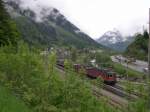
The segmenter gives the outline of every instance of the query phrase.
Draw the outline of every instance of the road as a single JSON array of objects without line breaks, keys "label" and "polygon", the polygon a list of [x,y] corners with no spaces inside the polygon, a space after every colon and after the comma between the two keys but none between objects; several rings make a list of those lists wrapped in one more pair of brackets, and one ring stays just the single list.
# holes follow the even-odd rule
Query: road
[{"label": "road", "polygon": [[133,62],[129,64],[125,63],[124,60],[128,59],[120,55],[117,56],[118,57],[122,60],[120,62],[116,57],[116,56],[111,56],[112,61],[118,63],[122,64],[124,66],[139,72],[146,73],[143,71],[145,70],[143,69],[148,67],[148,63],[143,61],[137,60],[135,61],[137,62]]}]

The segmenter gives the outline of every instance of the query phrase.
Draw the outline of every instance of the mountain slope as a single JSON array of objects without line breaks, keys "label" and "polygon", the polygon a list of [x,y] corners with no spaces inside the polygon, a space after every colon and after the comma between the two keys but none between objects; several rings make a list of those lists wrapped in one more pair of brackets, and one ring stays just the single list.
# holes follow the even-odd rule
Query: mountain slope
[{"label": "mountain slope", "polygon": [[44,8],[40,11],[40,15],[42,15],[42,17],[40,19],[36,13],[28,8],[29,9],[24,9],[20,7],[20,6],[17,2],[11,1],[9,1],[5,3],[8,11],[12,18],[15,20],[24,40],[31,44],[38,45],[51,46],[56,44],[59,45],[67,45],[74,46],[79,48],[88,47],[97,47],[101,46],[87,35],[85,33],[81,32],[79,28],[78,28],[66,19],[57,9],[53,8]]},{"label": "mountain slope", "polygon": [[135,35],[135,39],[136,38],[134,42],[128,46],[127,51],[126,49],[125,55],[133,57],[140,60],[147,60],[148,56],[147,58],[148,54],[148,42],[149,36],[147,31],[146,30],[143,34],[139,34]]},{"label": "mountain slope", "polygon": [[125,51],[125,50],[130,43],[134,40],[132,37],[127,37],[129,38],[124,39],[120,32],[116,30],[112,31],[109,31],[105,33],[104,34],[104,35],[100,37],[97,41],[101,44],[107,47],[116,51],[120,51],[121,52]]}]

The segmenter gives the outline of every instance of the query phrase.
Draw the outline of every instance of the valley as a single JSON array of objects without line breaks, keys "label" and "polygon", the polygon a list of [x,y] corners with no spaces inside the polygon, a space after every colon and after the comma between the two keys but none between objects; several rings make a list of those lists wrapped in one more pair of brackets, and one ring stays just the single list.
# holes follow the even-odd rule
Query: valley
[{"label": "valley", "polygon": [[[89,3],[90,0],[83,3],[80,1],[78,5],[74,1],[68,1],[64,0],[60,1],[54,0],[49,1],[35,0],[26,1],[22,0],[0,0],[0,94],[0,111],[3,112],[60,112],[149,112],[149,94],[150,96],[149,85],[150,81],[148,75],[148,46],[149,36],[148,29],[137,22],[130,22],[127,24],[121,24],[122,19],[118,9],[112,12],[111,19],[107,17],[109,9],[101,11],[100,6],[95,7],[99,9],[93,11],[93,6],[97,6],[97,2],[93,1]],[[112,23],[107,24],[108,18]],[[138,29],[133,23],[138,25]],[[112,30],[112,26],[117,27]],[[118,7],[115,7],[110,10],[113,10]],[[117,12],[119,13],[117,18]],[[98,38],[95,36],[99,35]]]}]

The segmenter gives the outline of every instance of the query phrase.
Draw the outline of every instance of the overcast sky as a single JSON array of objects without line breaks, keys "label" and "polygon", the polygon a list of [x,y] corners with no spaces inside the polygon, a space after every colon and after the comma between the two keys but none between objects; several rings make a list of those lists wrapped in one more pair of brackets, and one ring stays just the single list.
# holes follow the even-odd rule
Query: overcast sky
[{"label": "overcast sky", "polygon": [[56,8],[59,9],[62,14],[68,18],[71,22],[77,26],[83,31],[88,34],[93,38],[98,38],[102,35],[107,31],[112,30],[115,28],[119,30],[125,36],[130,35],[136,33],[134,32],[142,31],[144,25],[145,27],[148,26],[148,12],[150,5],[150,0],[21,0],[23,1],[28,5],[34,7],[36,7],[35,2],[39,5],[43,4],[45,6],[51,6]]}]

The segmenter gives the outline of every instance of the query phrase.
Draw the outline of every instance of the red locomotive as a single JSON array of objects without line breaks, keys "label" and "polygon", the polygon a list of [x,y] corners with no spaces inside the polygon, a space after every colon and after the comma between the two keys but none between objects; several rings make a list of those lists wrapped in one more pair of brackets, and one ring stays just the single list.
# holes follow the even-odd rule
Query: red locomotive
[{"label": "red locomotive", "polygon": [[[105,81],[103,82],[110,85],[114,85],[116,82],[116,73],[111,71],[107,69],[99,69],[94,67],[90,67],[79,64],[74,64],[73,67],[76,72],[78,72],[82,69],[86,70],[85,71],[85,74],[89,77],[93,79],[95,79],[99,77],[103,79],[101,80]],[[57,62],[57,65],[62,68],[64,68],[64,66],[63,62]]]}]

